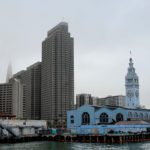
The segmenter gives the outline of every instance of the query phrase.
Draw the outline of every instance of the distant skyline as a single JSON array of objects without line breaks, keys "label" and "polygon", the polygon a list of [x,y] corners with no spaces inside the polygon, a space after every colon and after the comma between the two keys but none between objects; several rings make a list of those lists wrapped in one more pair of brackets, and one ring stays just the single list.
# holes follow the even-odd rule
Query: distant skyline
[{"label": "distant skyline", "polygon": [[149,81],[150,73],[150,68],[149,70],[150,60],[149,58],[150,54],[150,1],[146,0],[122,0],[124,1],[116,0],[78,0],[74,1],[66,0],[58,1],[60,0],[43,0],[45,1],[37,0],[28,0],[24,1],[16,0],[10,1],[6,0],[4,1],[0,1],[0,19],[1,17],[0,29],[0,82],[5,82],[7,70],[10,60],[12,63],[13,74],[31,65],[37,61],[41,61],[41,48],[42,42],[45,38],[48,30],[52,28],[57,24],[62,21],[68,22],[69,26],[69,31],[74,38],[75,66],[75,94],[84,93],[89,93],[94,96],[103,97],[110,95],[125,95],[125,76],[127,71],[131,49],[135,69],[138,76],[139,76],[140,90],[140,103],[150,109],[150,79]]}]

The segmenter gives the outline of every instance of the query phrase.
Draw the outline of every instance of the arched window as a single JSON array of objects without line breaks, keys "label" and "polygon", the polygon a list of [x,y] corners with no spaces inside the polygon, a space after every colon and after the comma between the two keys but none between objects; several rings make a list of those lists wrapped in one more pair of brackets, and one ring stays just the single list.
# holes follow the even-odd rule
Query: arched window
[{"label": "arched window", "polygon": [[74,119],[74,116],[72,115],[69,117],[72,119]]},{"label": "arched window", "polygon": [[144,118],[144,120],[148,120],[148,115],[149,114],[145,113]]},{"label": "arched window", "polygon": [[72,114],[70,117],[70,123],[73,124],[74,122],[74,116]]},{"label": "arched window", "polygon": [[82,115],[82,124],[90,124],[90,115],[86,112],[85,111]]},{"label": "arched window", "polygon": [[138,113],[136,111],[134,114],[134,118],[138,118]]},{"label": "arched window", "polygon": [[122,121],[123,121],[123,115],[120,113],[119,112],[116,116],[116,120],[117,122]]},{"label": "arched window", "polygon": [[100,116],[100,123],[108,123],[108,119],[109,119],[107,114],[106,113],[102,113]]},{"label": "arched window", "polygon": [[129,112],[128,114],[128,118],[132,118],[132,112]]},{"label": "arched window", "polygon": [[139,118],[142,119],[143,119],[143,113],[140,113]]}]

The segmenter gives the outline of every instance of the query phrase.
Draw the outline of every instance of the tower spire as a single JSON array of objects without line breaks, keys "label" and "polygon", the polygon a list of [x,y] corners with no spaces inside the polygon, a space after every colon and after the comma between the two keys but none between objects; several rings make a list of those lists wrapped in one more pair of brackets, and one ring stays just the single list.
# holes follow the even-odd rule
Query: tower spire
[{"label": "tower spire", "polygon": [[9,80],[12,76],[12,66],[10,61],[7,69],[6,82],[7,84],[9,81]]},{"label": "tower spire", "polygon": [[[133,68],[134,71],[136,69],[134,69],[133,65],[132,52],[130,49],[130,53],[129,64],[130,68]],[[130,70],[131,70],[132,69],[130,69]]]}]

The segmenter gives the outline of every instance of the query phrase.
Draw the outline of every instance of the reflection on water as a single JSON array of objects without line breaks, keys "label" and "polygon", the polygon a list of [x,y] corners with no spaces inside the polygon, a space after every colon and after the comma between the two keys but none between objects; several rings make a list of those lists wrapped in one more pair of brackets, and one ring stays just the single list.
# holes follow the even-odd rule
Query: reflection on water
[{"label": "reflection on water", "polygon": [[86,150],[84,149],[89,150],[150,150],[150,143],[139,143],[121,144],[108,144],[90,143],[69,143],[51,142],[30,142],[28,143],[10,144],[0,144],[0,150]]}]

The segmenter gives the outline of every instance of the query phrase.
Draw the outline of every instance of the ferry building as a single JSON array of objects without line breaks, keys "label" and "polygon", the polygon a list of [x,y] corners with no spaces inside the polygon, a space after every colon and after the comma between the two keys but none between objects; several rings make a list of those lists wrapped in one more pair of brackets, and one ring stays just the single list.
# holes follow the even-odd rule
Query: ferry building
[{"label": "ferry building", "polygon": [[134,121],[149,122],[150,118],[150,109],[145,109],[140,107],[139,94],[139,80],[138,76],[135,71],[135,69],[133,65],[133,61],[131,57],[129,60],[129,65],[127,74],[125,78],[126,100],[125,98],[126,105],[125,107],[113,106],[100,106],[88,105],[84,105],[74,110],[71,110],[67,112],[67,127],[70,128],[79,127],[83,125],[103,125],[116,124],[117,122],[124,121],[124,122],[131,121],[131,120]]}]

